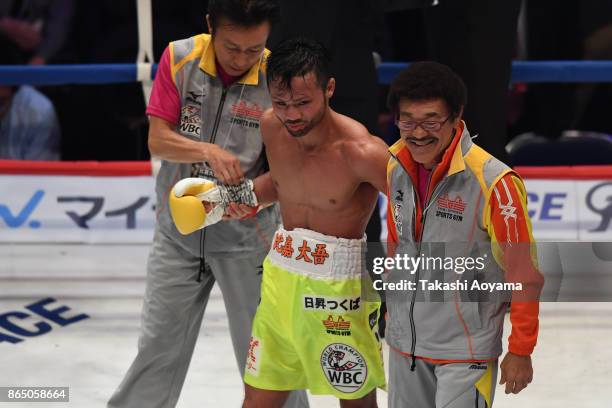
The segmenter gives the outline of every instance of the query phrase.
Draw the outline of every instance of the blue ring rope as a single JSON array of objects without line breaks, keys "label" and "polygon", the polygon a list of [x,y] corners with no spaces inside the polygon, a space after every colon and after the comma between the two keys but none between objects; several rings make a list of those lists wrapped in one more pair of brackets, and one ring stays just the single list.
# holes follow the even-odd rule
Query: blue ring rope
[{"label": "blue ring rope", "polygon": [[[54,65],[40,66],[14,65],[0,66],[0,85],[20,85],[24,84],[37,85],[94,84],[129,83],[136,81],[136,64],[93,64],[89,65]],[[512,75],[511,82],[515,83],[570,82],[612,82],[612,61],[514,61],[512,67]],[[398,63],[383,63],[378,68],[378,78],[380,84],[389,84],[397,74],[407,67],[408,63],[400,62]],[[156,64],[153,70],[153,76],[156,69]]]}]

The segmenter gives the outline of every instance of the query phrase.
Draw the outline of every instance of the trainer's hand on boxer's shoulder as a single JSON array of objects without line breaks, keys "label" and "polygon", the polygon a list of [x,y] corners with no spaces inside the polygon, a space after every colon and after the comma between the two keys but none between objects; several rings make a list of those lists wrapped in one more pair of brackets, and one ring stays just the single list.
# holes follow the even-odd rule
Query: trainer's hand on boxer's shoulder
[{"label": "trainer's hand on boxer's shoulder", "polygon": [[517,394],[525,388],[533,380],[533,371],[531,357],[519,355],[508,352],[500,365],[501,374],[500,385],[506,384],[505,391],[506,395],[512,393]]},{"label": "trainer's hand on boxer's shoulder", "polygon": [[257,208],[249,206],[244,204],[234,203],[230,203],[226,209],[223,218],[225,220],[242,220],[248,218],[253,215],[257,212]]},{"label": "trainer's hand on boxer's shoulder", "polygon": [[218,146],[214,144],[206,143],[204,150],[204,159],[213,170],[218,181],[223,184],[237,185],[243,179],[244,175],[237,157]]}]

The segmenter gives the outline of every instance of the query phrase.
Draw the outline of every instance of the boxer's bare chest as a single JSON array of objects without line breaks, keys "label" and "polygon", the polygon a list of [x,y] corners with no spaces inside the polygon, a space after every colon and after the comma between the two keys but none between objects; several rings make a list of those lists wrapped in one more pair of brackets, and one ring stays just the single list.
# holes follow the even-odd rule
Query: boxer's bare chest
[{"label": "boxer's bare chest", "polygon": [[343,154],[340,146],[331,146],[327,148],[310,151],[305,151],[294,145],[288,144],[284,146],[278,146],[268,151],[271,172],[281,203],[311,207],[325,211],[335,211],[350,205],[360,183],[352,171],[347,159]]}]

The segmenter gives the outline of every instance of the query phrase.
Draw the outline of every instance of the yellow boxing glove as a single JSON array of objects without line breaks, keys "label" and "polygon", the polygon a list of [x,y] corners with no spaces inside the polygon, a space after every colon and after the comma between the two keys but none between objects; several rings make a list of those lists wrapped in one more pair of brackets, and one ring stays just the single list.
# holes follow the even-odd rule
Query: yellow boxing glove
[{"label": "yellow boxing glove", "polygon": [[[222,218],[224,210],[220,205],[221,197],[219,191],[215,182],[200,178],[185,178],[176,183],[172,189],[169,196],[169,205],[172,218],[179,232],[184,235],[188,234],[220,221]],[[212,208],[207,212],[204,206],[203,202],[211,203]]]},{"label": "yellow boxing glove", "polygon": [[[254,207],[258,207],[258,201],[253,189],[253,181],[247,179],[235,186],[219,185],[213,181],[201,178],[186,178],[177,182],[170,193],[169,202],[170,211],[174,222],[179,232],[185,235],[221,221],[226,207],[232,202],[244,204]],[[203,202],[210,204],[208,210],[204,207]]]}]

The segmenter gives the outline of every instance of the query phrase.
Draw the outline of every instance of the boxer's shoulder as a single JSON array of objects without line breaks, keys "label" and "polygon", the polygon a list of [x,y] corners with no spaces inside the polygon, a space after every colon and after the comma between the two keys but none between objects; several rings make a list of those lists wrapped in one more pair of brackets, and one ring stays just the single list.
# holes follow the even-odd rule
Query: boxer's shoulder
[{"label": "boxer's shoulder", "polygon": [[365,126],[359,122],[349,117],[339,113],[332,111],[333,121],[337,132],[343,136],[343,138],[348,139],[365,138],[370,134]]},{"label": "boxer's shoulder", "polygon": [[272,108],[268,108],[262,115],[260,119],[260,125],[262,140],[265,145],[269,146],[270,142],[274,140],[275,136],[278,135],[280,128],[281,130],[282,125],[278,119],[274,114]]},{"label": "boxer's shoulder", "polygon": [[387,153],[386,144],[376,137],[368,133],[367,133],[361,137],[356,137],[345,140],[343,144],[343,153],[348,160],[352,163],[369,163],[384,155],[385,157]]},{"label": "boxer's shoulder", "polygon": [[337,130],[342,136],[340,140],[343,152],[350,160],[361,160],[387,151],[388,147],[385,142],[381,139],[369,133],[368,129],[360,123],[348,117],[342,115],[338,115],[337,126]]}]

